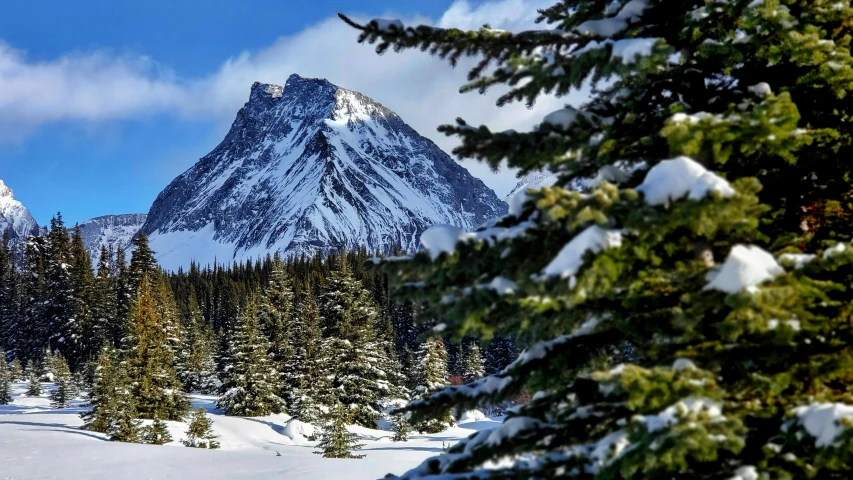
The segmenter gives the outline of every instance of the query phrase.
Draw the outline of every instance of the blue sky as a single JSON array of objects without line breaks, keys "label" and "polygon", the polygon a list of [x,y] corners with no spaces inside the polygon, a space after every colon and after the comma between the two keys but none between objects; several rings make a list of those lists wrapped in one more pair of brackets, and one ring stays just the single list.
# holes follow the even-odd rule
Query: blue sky
[{"label": "blue sky", "polygon": [[[338,10],[364,18],[392,17],[411,22],[474,28],[488,21],[498,28],[527,28],[542,0],[465,1],[461,0],[317,0],[313,1],[233,0],[130,1],[76,0],[29,1],[9,0],[0,3],[0,176],[42,225],[58,210],[70,224],[103,214],[146,212],[156,195],[175,177],[216,146],[246,98],[253,80],[281,84],[290,73],[325,77],[342,86],[360,90],[398,112],[411,125],[449,151],[454,141],[435,134],[435,127],[458,116],[504,128],[530,127],[541,114],[518,108],[495,114],[493,95],[447,101],[464,81],[464,68],[453,71],[443,63],[418,52],[377,57],[370,47],[356,45],[356,33],[334,18]],[[463,161],[463,165],[504,196],[515,181],[512,171],[495,175],[478,165]],[[557,103],[545,101],[545,109]]]}]

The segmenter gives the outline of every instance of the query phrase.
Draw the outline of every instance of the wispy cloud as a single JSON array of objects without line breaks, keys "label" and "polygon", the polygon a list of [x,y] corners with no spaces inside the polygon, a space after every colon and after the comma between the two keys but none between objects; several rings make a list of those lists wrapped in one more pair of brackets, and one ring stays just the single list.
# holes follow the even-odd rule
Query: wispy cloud
[{"label": "wispy cloud", "polygon": [[[218,118],[224,129],[248,97],[250,85],[255,81],[282,84],[291,73],[326,78],[340,86],[361,91],[394,110],[414,128],[449,151],[457,141],[438,134],[435,127],[461,116],[473,124],[485,123],[497,129],[514,128],[520,130],[531,127],[546,113],[566,103],[566,99],[545,98],[531,111],[519,104],[497,109],[494,104],[500,90],[482,95],[457,93],[465,79],[467,62],[453,70],[444,62],[417,51],[377,56],[372,47],[356,44],[357,32],[335,18],[329,18],[292,35],[280,38],[263,50],[241,53],[223,62],[215,72],[203,78],[180,78],[169,68],[143,56],[116,55],[105,51],[73,52],[49,61],[39,62],[30,60],[25,53],[0,42],[0,132],[0,140],[19,139],[46,124],[61,122],[97,123],[139,118],[156,114],[173,114],[189,120],[200,118]],[[500,0],[474,4],[461,0],[452,4],[440,19],[404,18],[405,23],[425,23],[443,27],[478,28],[483,24],[514,31],[534,27],[536,9],[550,4],[552,0]],[[482,165],[465,161],[465,166],[500,193],[505,193],[516,182],[511,171],[494,176]]]}]

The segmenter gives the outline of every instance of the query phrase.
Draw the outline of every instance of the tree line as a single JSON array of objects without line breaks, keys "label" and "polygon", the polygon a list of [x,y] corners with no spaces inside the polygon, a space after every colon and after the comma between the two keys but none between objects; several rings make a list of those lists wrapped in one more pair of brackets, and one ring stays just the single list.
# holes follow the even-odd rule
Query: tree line
[{"label": "tree line", "polygon": [[[94,269],[78,228],[67,229],[58,213],[44,236],[31,237],[17,252],[5,234],[0,245],[0,345],[7,365],[26,365],[24,377],[55,381],[61,407],[74,389],[65,387],[66,377],[86,393],[92,408],[85,416],[87,428],[107,433],[116,440],[138,441],[143,434],[138,419],[181,420],[190,412],[189,391],[220,395],[218,405],[227,415],[258,416],[284,412],[303,422],[317,424],[333,420],[375,428],[388,399],[405,399],[432,391],[452,381],[470,380],[504,368],[515,356],[513,340],[496,336],[481,355],[478,343],[471,338],[458,343],[432,333],[437,320],[417,318],[424,309],[417,303],[390,300],[387,275],[366,266],[371,256],[364,250],[286,259],[271,255],[261,260],[201,267],[192,263],[187,271],[162,272],[143,232],[134,237],[130,251],[101,247],[100,258]],[[450,421],[449,415],[443,420],[414,426],[424,431],[441,431]],[[53,375],[58,357],[68,374]]]}]

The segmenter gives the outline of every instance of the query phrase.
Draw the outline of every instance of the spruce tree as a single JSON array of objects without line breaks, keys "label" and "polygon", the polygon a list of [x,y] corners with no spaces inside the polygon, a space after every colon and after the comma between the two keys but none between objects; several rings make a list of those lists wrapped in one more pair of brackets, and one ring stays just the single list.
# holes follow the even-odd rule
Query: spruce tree
[{"label": "spruce tree", "polygon": [[297,340],[293,337],[298,334],[295,330],[293,311],[293,291],[290,279],[281,260],[277,256],[273,262],[271,276],[260,300],[259,320],[262,332],[266,337],[270,346],[270,355],[274,365],[281,375],[279,384],[281,389],[279,394],[285,402],[286,408],[288,412],[293,408],[298,397],[301,384],[301,376],[305,369],[305,358],[296,357]]},{"label": "spruce tree", "polygon": [[[419,360],[417,371],[418,385],[415,390],[416,394],[422,396],[441,390],[447,383],[447,353],[441,337],[433,337],[423,343],[417,355]],[[437,433],[443,431],[452,423],[449,409],[445,414],[422,422],[418,422],[415,426],[419,431],[429,433]]]},{"label": "spruce tree", "polygon": [[114,402],[108,407],[110,416],[106,434],[110,440],[131,443],[141,443],[143,434],[142,421],[138,419],[137,400],[134,394],[131,379],[128,374],[127,366],[122,361],[116,369],[114,397],[108,401]]},{"label": "spruce tree", "polygon": [[54,386],[50,394],[51,407],[55,409],[63,409],[68,407],[70,402],[76,395],[76,389],[74,385],[71,372],[64,358],[60,354],[54,357]]},{"label": "spruce tree", "polygon": [[248,300],[239,316],[237,324],[230,340],[229,351],[230,364],[221,388],[222,394],[217,401],[217,408],[222,408],[226,415],[241,416],[263,416],[282,412],[285,403],[278,395],[279,389],[278,382],[279,376],[268,354],[269,344],[261,332],[258,318],[259,310],[257,297],[253,295]]},{"label": "spruce tree", "polygon": [[200,408],[192,412],[191,417],[191,421],[187,430],[185,439],[181,441],[187,447],[199,448],[216,449],[220,447],[220,443],[215,440],[218,437],[213,434],[212,421],[207,417],[205,408]]},{"label": "spruce tree", "polygon": [[320,454],[325,458],[363,458],[365,455],[356,455],[352,452],[359,449],[364,445],[358,443],[358,438],[356,434],[349,432],[347,425],[351,418],[351,411],[339,402],[329,413],[321,435],[321,440],[317,446],[320,450],[313,453]]},{"label": "spruce tree", "polygon": [[462,364],[462,374],[465,382],[471,382],[483,377],[485,373],[483,360],[481,356],[479,346],[476,341],[472,341],[467,344]]},{"label": "spruce tree", "polygon": [[321,357],[322,335],[320,329],[320,321],[319,312],[315,297],[309,285],[305,285],[298,298],[294,314],[294,327],[292,337],[294,344],[294,366],[293,370],[297,389],[292,393],[293,403],[288,412],[292,416],[303,422],[316,425],[322,415],[321,403],[329,385],[322,374]]},{"label": "spruce tree", "polygon": [[42,395],[42,389],[40,381],[40,377],[37,370],[38,369],[30,368],[29,367],[27,377],[28,385],[27,389],[26,396],[31,397],[36,397]]},{"label": "spruce tree", "polygon": [[85,362],[92,360],[96,357],[99,349],[97,331],[92,309],[95,281],[92,269],[91,257],[85,247],[79,225],[75,225],[71,242],[70,253],[72,261],[70,268],[71,296],[71,311],[72,315],[67,326],[67,331],[62,333],[66,337],[65,356],[73,371],[78,371]]},{"label": "spruce tree", "polygon": [[114,279],[112,275],[111,255],[106,246],[102,245],[94,282],[92,290],[91,311],[92,324],[93,328],[91,346],[92,354],[97,355],[101,348],[108,345],[115,347],[119,346],[114,331],[119,328],[116,324],[126,324],[127,317],[117,317],[117,302]]},{"label": "spruce tree", "polygon": [[392,370],[400,367],[391,367],[384,357],[384,344],[378,337],[375,322],[377,311],[370,298],[370,294],[355,277],[345,256],[341,254],[336,263],[336,269],[330,275],[320,300],[321,323],[325,338],[322,344],[322,356],[318,361],[324,377],[331,379],[331,388],[327,391],[326,405],[333,405],[339,402],[351,410],[352,418],[355,423],[373,429],[382,411],[381,399],[395,397],[398,391],[392,380],[394,376]]},{"label": "spruce tree", "polygon": [[0,350],[0,405],[5,405],[12,402],[12,381],[10,368],[6,360],[5,353],[4,351]]},{"label": "spruce tree", "polygon": [[10,374],[13,381],[17,381],[24,378],[23,374],[23,370],[21,362],[17,357],[11,362],[10,367]]},{"label": "spruce tree", "polygon": [[47,235],[44,253],[44,267],[47,284],[47,289],[43,305],[50,348],[67,355],[72,354],[75,347],[75,341],[80,338],[79,325],[76,320],[76,306],[71,266],[73,262],[70,237],[62,219],[61,213],[51,219],[50,229]]},{"label": "spruce tree", "polygon": [[392,426],[393,430],[392,441],[397,442],[404,442],[408,441],[410,427],[408,415],[404,413],[397,413],[392,415]]},{"label": "spruce tree", "polygon": [[134,248],[127,272],[127,277],[128,287],[131,295],[138,291],[146,277],[150,282],[157,278],[160,271],[154,256],[154,252],[149,248],[147,235],[141,231],[133,238],[132,243]]},{"label": "spruce tree", "polygon": [[143,427],[141,431],[141,439],[142,443],[157,445],[162,445],[171,442],[173,439],[166,424],[158,418],[155,418],[151,425]]},{"label": "spruce tree", "polygon": [[119,360],[117,351],[106,346],[101,352],[98,358],[92,386],[87,395],[87,404],[91,409],[80,414],[84,421],[84,428],[97,432],[106,433],[109,429],[112,422],[117,416],[116,409],[119,403],[118,401],[123,389],[129,386],[120,384],[123,366],[119,365]]},{"label": "spruce tree", "polygon": [[[510,412],[500,428],[475,434],[408,473],[403,478],[719,478],[846,478],[853,469],[849,372],[853,366],[853,326],[848,317],[853,259],[851,244],[850,164],[853,69],[848,26],[853,16],[849,2],[797,1],[602,1],[564,0],[539,12],[550,28],[514,33],[484,27],[473,32],[376,21],[360,26],[360,40],[378,44],[379,51],[421,48],[455,63],[465,56],[478,56],[464,91],[505,88],[498,105],[520,100],[532,105],[541,94],[565,95],[584,85],[595,85],[586,103],[552,112],[528,132],[497,132],[460,121],[441,130],[462,137],[456,154],[518,169],[523,173],[545,169],[559,177],[554,186],[530,190],[513,199],[509,214],[487,229],[467,234],[445,227],[434,228],[421,237],[429,250],[387,269],[398,288],[440,310],[449,334],[513,334],[524,351],[504,369],[466,386],[448,387],[410,405],[414,418],[428,418],[451,408],[465,409],[506,400],[525,388],[535,393],[531,402]],[[515,459],[484,471],[482,464],[508,458]],[[630,363],[620,364],[625,345],[631,345]]]},{"label": "spruce tree", "polygon": [[137,402],[136,408],[140,418],[159,418],[178,421],[189,411],[190,404],[189,400],[176,376],[174,365],[175,361],[174,354],[169,342],[169,323],[158,303],[152,281],[145,276],[139,286],[136,299],[131,310],[129,332],[123,347],[123,356],[127,364],[127,371],[131,382],[133,394]]},{"label": "spruce tree", "polygon": [[218,385],[214,355],[216,345],[213,329],[205,322],[194,295],[189,298],[184,325],[184,344],[177,352],[176,366],[178,378],[184,386],[185,391],[211,394],[216,392]]}]

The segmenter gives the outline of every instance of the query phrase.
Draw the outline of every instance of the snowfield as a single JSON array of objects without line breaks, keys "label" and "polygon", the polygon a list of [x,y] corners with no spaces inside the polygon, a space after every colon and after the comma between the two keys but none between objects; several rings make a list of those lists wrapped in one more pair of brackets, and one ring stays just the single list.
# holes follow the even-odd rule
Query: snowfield
[{"label": "snowfield", "polygon": [[401,474],[440,452],[443,444],[449,445],[480,429],[496,427],[501,422],[475,414],[466,414],[459,425],[439,434],[427,435],[412,434],[408,442],[391,442],[391,432],[352,426],[351,431],[358,434],[364,446],[358,453],[366,455],[364,459],[326,459],[314,453],[316,441],[292,440],[284,434],[289,416],[281,415],[253,418],[224,416],[213,407],[216,397],[192,394],[193,406],[207,408],[221,447],[218,451],[184,447],[180,442],[187,428],[185,423],[167,422],[174,441],[162,446],[112,442],[105,439],[105,435],[80,429],[83,423],[78,414],[85,410],[82,400],[75,400],[71,409],[51,410],[48,395],[51,384],[43,383],[44,395],[32,398],[24,396],[27,384],[15,383],[13,391],[13,403],[0,406],[0,480],[51,479],[221,479],[379,479],[390,473]]}]

